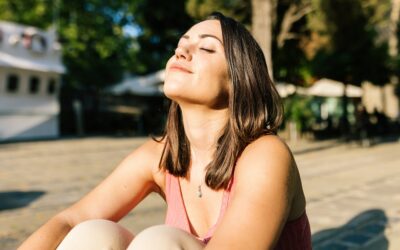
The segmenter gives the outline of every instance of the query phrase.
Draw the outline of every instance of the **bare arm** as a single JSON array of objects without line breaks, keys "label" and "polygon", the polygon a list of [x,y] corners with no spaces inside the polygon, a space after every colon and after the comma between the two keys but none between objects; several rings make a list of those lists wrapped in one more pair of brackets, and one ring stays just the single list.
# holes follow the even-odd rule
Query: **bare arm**
[{"label": "bare arm", "polygon": [[43,250],[48,249],[55,249],[69,231],[76,225],[86,220],[93,219],[105,219],[118,221],[132,209],[151,192],[160,192],[160,189],[155,180],[160,173],[158,169],[158,161],[162,147],[160,143],[150,140],[126,157],[106,179],[79,201],[55,216],[42,226],[23,243],[18,249],[21,250],[28,249],[32,250],[37,249]]},{"label": "bare arm", "polygon": [[277,241],[289,214],[295,191],[295,183],[294,179],[295,165],[289,150],[281,140],[275,136],[264,136],[251,144],[245,149],[237,164],[235,172],[235,183],[232,200],[222,221],[208,245],[205,249],[228,249],[232,250],[239,249],[250,249],[259,250],[272,249]]}]

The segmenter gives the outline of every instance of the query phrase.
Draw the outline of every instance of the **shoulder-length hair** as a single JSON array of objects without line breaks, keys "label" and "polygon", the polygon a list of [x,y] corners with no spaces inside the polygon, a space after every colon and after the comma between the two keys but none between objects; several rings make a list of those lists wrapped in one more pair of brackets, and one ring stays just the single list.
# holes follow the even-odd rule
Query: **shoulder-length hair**
[{"label": "shoulder-length hair", "polygon": [[[261,48],[246,28],[241,24],[231,18],[227,17],[220,13],[215,12],[205,19],[208,20],[219,20],[221,25],[225,53],[231,85],[229,96],[229,119],[217,141],[213,159],[206,168],[205,183],[211,188],[215,190],[227,188],[229,181],[232,177],[236,162],[241,153],[248,144],[265,134],[276,134],[283,118],[283,106],[278,93],[268,74],[266,62]],[[170,107],[165,129],[161,139],[165,144],[159,167],[167,171],[174,176],[185,177],[190,166],[191,156],[190,144],[184,130],[181,110],[178,104],[172,100]]]}]

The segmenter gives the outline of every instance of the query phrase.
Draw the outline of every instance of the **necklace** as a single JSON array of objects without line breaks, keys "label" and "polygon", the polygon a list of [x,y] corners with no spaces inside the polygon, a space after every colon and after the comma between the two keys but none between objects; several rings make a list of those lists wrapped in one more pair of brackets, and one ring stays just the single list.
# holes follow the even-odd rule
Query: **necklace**
[{"label": "necklace", "polygon": [[197,193],[197,197],[200,198],[202,198],[203,195],[202,190],[201,186],[202,188],[202,186],[200,185],[202,184],[198,185]]}]

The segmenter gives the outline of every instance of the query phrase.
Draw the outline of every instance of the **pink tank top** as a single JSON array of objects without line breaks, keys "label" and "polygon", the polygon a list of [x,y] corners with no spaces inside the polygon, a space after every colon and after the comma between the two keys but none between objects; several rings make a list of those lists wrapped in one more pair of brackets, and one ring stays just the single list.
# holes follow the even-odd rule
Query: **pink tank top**
[{"label": "pink tank top", "polygon": [[[190,221],[187,214],[178,178],[166,172],[166,200],[168,205],[165,224],[168,225],[179,228],[186,231],[191,234],[193,234],[191,228]],[[305,212],[299,218],[293,221],[287,222],[275,247],[276,250],[290,250],[292,249],[311,250],[311,234],[309,222]],[[232,179],[228,186],[228,188],[224,191],[219,216],[215,225],[214,224],[203,237],[196,237],[206,245],[211,238],[216,228],[219,224],[228,206],[232,187],[234,183]]]}]

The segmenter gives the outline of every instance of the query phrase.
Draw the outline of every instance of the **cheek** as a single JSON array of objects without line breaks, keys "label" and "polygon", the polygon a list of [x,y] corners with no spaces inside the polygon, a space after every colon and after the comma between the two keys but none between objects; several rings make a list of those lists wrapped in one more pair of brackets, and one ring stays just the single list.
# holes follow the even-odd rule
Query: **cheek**
[{"label": "cheek", "polygon": [[173,58],[174,60],[175,55],[174,55],[170,57],[167,62],[165,66],[165,69],[167,69],[172,62]]},{"label": "cheek", "polygon": [[210,106],[217,107],[225,107],[229,101],[229,96],[230,82],[227,75],[226,71],[217,70],[214,68],[209,68],[208,74],[204,74],[198,78],[196,90],[193,94],[197,95],[198,99],[205,103],[209,104]]},{"label": "cheek", "polygon": [[164,93],[167,97],[176,101],[182,100],[191,101],[189,102],[208,104],[225,102],[223,100],[228,100],[230,84],[229,77],[227,72],[226,63],[218,60],[211,62],[208,60],[198,60],[195,69],[196,74],[189,75],[180,73],[173,70],[168,72],[168,67],[171,62],[171,58],[167,64],[166,69],[167,67],[163,89]]},{"label": "cheek", "polygon": [[176,71],[172,71],[168,70],[169,66],[172,62],[173,61],[173,57],[171,57],[168,61],[166,65],[166,70],[163,88],[163,90],[166,96],[169,97],[170,95],[174,95],[177,91],[181,91],[184,84],[188,79],[185,79],[185,76],[181,73],[177,73]]},{"label": "cheek", "polygon": [[222,94],[225,94],[229,92],[230,84],[229,76],[226,67],[224,67],[224,64],[217,64],[212,67],[212,66],[209,68],[211,73],[206,75],[209,77],[208,81],[214,84],[211,86],[213,90]]}]

